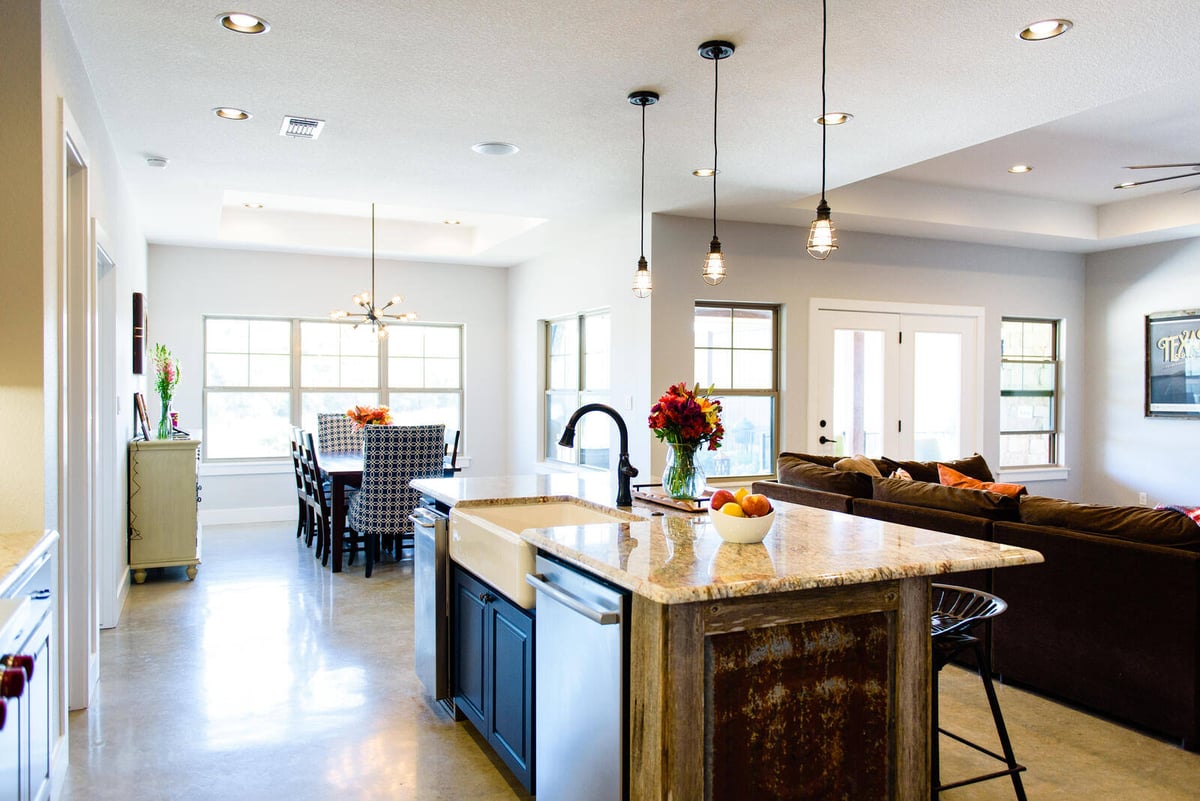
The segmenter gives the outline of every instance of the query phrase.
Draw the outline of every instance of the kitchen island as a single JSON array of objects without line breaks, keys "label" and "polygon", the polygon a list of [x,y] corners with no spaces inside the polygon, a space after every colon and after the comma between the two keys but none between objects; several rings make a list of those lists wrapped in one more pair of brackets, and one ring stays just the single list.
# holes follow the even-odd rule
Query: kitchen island
[{"label": "kitchen island", "polygon": [[[632,510],[642,521],[525,530],[520,536],[534,547],[632,593],[629,629],[628,703],[629,797],[635,799],[836,798],[871,799],[928,799],[930,794],[929,750],[931,666],[929,584],[933,576],[1041,562],[1038,552],[779,502],[774,526],[762,545],[734,545],[722,542],[705,517],[638,504]],[[413,486],[451,506],[571,496],[611,506],[609,483],[580,481],[572,475],[420,480]]]}]

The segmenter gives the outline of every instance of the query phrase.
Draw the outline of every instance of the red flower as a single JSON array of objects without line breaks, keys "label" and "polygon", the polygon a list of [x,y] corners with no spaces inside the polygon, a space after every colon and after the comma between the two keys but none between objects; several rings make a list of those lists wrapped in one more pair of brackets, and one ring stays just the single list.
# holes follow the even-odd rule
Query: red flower
[{"label": "red flower", "polygon": [[713,400],[709,397],[713,388],[701,392],[699,385],[689,389],[686,383],[681,382],[670,387],[652,407],[648,422],[649,426],[659,440],[672,443],[695,444],[707,442],[709,450],[717,450],[724,433],[720,420],[721,405],[719,400]]}]

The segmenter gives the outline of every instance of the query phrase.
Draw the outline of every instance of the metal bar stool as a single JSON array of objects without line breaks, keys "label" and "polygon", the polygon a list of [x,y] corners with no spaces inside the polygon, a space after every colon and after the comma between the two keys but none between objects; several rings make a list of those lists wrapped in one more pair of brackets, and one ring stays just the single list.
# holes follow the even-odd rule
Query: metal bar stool
[{"label": "metal bar stool", "polygon": [[[971,630],[1004,612],[1007,608],[1006,602],[991,594],[965,587],[932,583],[932,608],[931,625],[933,664],[932,699],[932,718],[934,733],[931,754],[932,801],[937,801],[940,791],[1007,776],[1011,777],[1018,801],[1027,801],[1020,774],[1027,769],[1016,761],[994,687],[989,664],[980,638],[972,635]],[[939,727],[938,676],[942,668],[959,654],[968,649],[974,653],[1003,752],[1000,754]],[[945,784],[941,784],[939,732],[1005,764],[1007,769]]]}]

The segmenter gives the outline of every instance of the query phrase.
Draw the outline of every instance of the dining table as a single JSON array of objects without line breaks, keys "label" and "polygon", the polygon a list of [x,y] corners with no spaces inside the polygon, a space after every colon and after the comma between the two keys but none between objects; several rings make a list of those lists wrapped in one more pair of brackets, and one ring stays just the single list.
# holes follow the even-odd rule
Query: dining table
[{"label": "dining table", "polygon": [[[324,550],[323,566],[332,557],[332,572],[336,573],[342,570],[347,502],[347,488],[356,488],[361,485],[364,462],[363,451],[331,452],[318,451],[319,470],[330,479],[330,531],[331,541]],[[454,465],[449,455],[444,462],[443,476],[452,477],[463,469]]]}]

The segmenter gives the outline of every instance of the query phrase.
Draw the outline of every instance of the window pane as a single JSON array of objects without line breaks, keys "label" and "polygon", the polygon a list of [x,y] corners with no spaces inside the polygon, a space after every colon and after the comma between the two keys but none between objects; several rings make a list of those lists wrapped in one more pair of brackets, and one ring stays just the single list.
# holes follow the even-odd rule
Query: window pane
[{"label": "window pane", "polygon": [[1051,391],[1055,390],[1056,363],[1026,362],[1004,362],[1001,366],[1001,390],[1028,390]]},{"label": "window pane", "polygon": [[424,386],[428,388],[458,388],[460,384],[460,364],[457,358],[430,358],[425,360],[425,381]]},{"label": "window pane", "polygon": [[308,387],[338,387],[338,358],[334,356],[306,356],[301,357],[301,385]]},{"label": "window pane", "polygon": [[574,463],[575,457],[572,449],[564,448],[557,445],[569,419],[578,404],[578,395],[574,392],[548,392],[546,398],[546,429],[545,433],[546,449],[545,457],[552,459]]},{"label": "window pane", "polygon": [[209,353],[244,353],[248,352],[249,338],[248,329],[249,321],[230,319],[206,319],[206,348]]},{"label": "window pane", "polygon": [[[370,327],[363,325],[357,327],[343,324],[334,324],[339,329],[341,353],[344,356],[369,356],[373,360],[377,358],[379,349],[378,338],[376,334]],[[402,326],[392,326],[388,328],[389,338],[391,333]]]},{"label": "window pane", "polygon": [[248,365],[248,356],[239,354],[210,354],[206,358],[206,385],[215,387],[238,386],[247,386],[249,374]]},{"label": "window pane", "polygon": [[920,460],[956,459],[963,452],[961,427],[962,413],[961,377],[962,334],[955,333],[916,331],[914,338],[914,434],[914,458]]},{"label": "window pane", "polygon": [[301,325],[301,353],[307,355],[325,355],[336,356],[340,353],[339,340],[339,330],[343,324],[335,323],[326,323],[304,322]]},{"label": "window pane", "polygon": [[721,447],[716,451],[702,450],[698,452],[700,462],[708,477],[766,475],[772,473],[775,448],[772,434],[774,426],[774,398],[769,396],[721,396],[722,410],[722,423],[726,431]]},{"label": "window pane", "polygon": [[733,336],[732,347],[739,348],[771,349],[774,343],[774,312],[770,309],[734,308],[733,313]]},{"label": "window pane", "polygon": [[248,365],[249,373],[253,378],[253,383],[258,386],[285,387],[290,386],[290,357],[286,355],[250,355]]},{"label": "window pane", "polygon": [[267,320],[248,321],[249,349],[250,353],[286,355],[291,353],[291,321]]},{"label": "window pane", "polygon": [[772,389],[774,382],[773,355],[771,351],[753,350],[755,351],[735,350],[732,352],[733,366],[733,383],[727,386],[738,389]]},{"label": "window pane", "polygon": [[728,388],[733,386],[732,366],[732,352],[728,350],[720,350],[697,348],[695,352],[695,360],[694,369],[696,380],[702,387],[714,386]]},{"label": "window pane", "polygon": [[420,326],[406,326],[389,327],[388,348],[388,354],[392,357],[419,357],[423,355],[424,349],[424,329]]},{"label": "window pane", "polygon": [[209,392],[206,399],[206,423],[204,432],[208,458],[217,459],[286,457],[290,451],[290,405],[289,394],[285,392]]},{"label": "window pane", "polygon": [[377,357],[373,355],[369,357],[357,356],[344,356],[341,360],[341,368],[340,385],[350,387],[377,386],[379,381]]},{"label": "window pane", "polygon": [[301,385],[308,387],[353,387],[376,386],[378,382],[378,340],[370,328],[363,326],[356,327],[343,323],[302,322],[301,327]]},{"label": "window pane", "polygon": [[1001,431],[1054,431],[1053,410],[1053,398],[1048,396],[1017,396],[1015,397],[1001,397],[1000,412],[1000,423]]},{"label": "window pane", "polygon": [[711,347],[726,348],[732,347],[732,309],[700,306],[695,308],[694,327],[694,347],[699,348]]},{"label": "window pane", "polygon": [[395,425],[445,424],[447,431],[461,429],[461,396],[457,393],[391,393],[389,397],[389,406]]},{"label": "window pane", "polygon": [[[610,465],[611,453],[611,438],[615,429],[615,424],[607,415],[593,413],[581,418],[578,424],[575,448],[579,464],[608,469]],[[580,405],[593,402],[608,403],[608,395],[601,393],[586,393],[577,401]]]},{"label": "window pane", "polygon": [[343,414],[349,409],[357,405],[372,406],[379,406],[379,395],[375,392],[303,392],[302,397],[302,406],[301,427],[317,435],[317,413],[334,413]]},{"label": "window pane", "polygon": [[458,358],[461,352],[461,329],[456,327],[428,327],[424,329],[425,335],[425,355],[429,357]]},{"label": "window pane", "polygon": [[1029,435],[1000,435],[1000,452],[1001,464],[1011,467],[1048,465],[1052,463],[1051,454],[1051,434],[1033,434]]},{"label": "window pane", "polygon": [[550,322],[549,327],[549,339],[548,346],[549,358],[548,389],[578,389],[579,350],[578,335],[579,323],[577,317],[569,320]]},{"label": "window pane", "polygon": [[390,387],[423,387],[423,361],[419,358],[406,357],[389,359],[388,371],[389,369],[388,381]]}]

